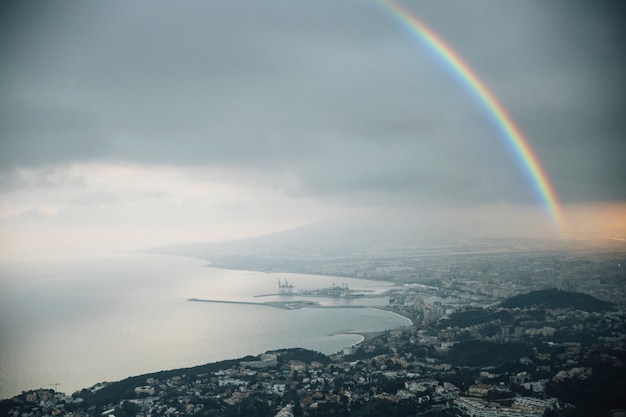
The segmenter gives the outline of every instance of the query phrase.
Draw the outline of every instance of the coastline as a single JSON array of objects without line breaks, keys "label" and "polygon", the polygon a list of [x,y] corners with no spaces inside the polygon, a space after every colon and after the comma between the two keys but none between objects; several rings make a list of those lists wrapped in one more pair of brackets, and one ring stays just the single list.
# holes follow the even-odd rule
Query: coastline
[{"label": "coastline", "polygon": [[[383,306],[365,306],[361,305],[345,306],[324,306],[317,303],[306,301],[274,302],[256,302],[242,301],[220,300],[189,298],[188,301],[196,302],[219,303],[247,305],[257,305],[285,309],[290,310],[304,308],[334,309],[353,308],[370,308],[391,313],[408,321],[407,327],[413,326],[413,322],[407,314],[391,307]],[[335,336],[343,334],[348,335],[358,335],[362,339],[342,348],[352,348],[360,344],[371,340],[382,335],[392,329],[386,329],[378,331],[349,331],[330,334],[329,336]]]},{"label": "coastline", "polygon": [[362,337],[362,340],[349,346],[350,347],[356,346],[361,343],[372,340],[373,339],[387,332],[389,330],[381,330],[383,331],[362,332],[361,331],[349,332],[346,334],[352,334],[352,335],[356,334]]},{"label": "coastline", "polygon": [[[363,342],[367,342],[382,335],[391,330],[392,329],[385,329],[387,330],[363,332],[365,331],[349,331],[342,334],[359,335],[362,339],[358,342],[354,343],[346,348],[351,348],[357,346]],[[405,314],[389,307],[369,307],[379,310],[383,311],[387,311],[398,316],[405,318],[409,323],[407,327],[413,326],[413,321]]]},{"label": "coastline", "polygon": [[[407,327],[414,324],[411,318],[405,312],[386,306],[366,306],[362,305],[340,306],[325,306],[315,302],[307,301],[299,301],[297,300],[281,302],[256,302],[246,301],[224,300],[207,299],[189,298],[188,301],[195,302],[218,303],[246,305],[253,305],[271,307],[289,310],[304,308],[335,309],[341,309],[348,308],[353,309],[366,308],[370,308],[391,313],[408,321]],[[358,335],[362,337],[360,341],[345,347],[352,347],[364,342],[370,340],[383,334],[391,329],[378,331],[350,331],[331,334],[333,336],[341,334]]]},{"label": "coastline", "polygon": [[[405,320],[375,312],[379,306],[348,305],[330,305],[308,308],[302,305],[300,309],[289,313],[287,307],[254,302],[253,295],[273,292],[276,275],[254,271],[242,272],[200,265],[195,258],[177,256],[121,254],[110,259],[60,263],[53,268],[37,265],[18,271],[27,278],[14,287],[16,294],[39,302],[38,321],[25,320],[15,337],[4,339],[3,352],[11,353],[10,360],[4,361],[0,378],[0,398],[7,398],[24,390],[48,384],[52,381],[60,383],[63,391],[72,392],[105,380],[115,380],[159,369],[175,369],[263,352],[271,349],[298,346],[327,354],[335,353],[372,335],[362,332],[351,332],[353,336],[329,338],[330,334],[352,329],[374,330],[405,325]],[[241,309],[223,308],[218,303],[206,309],[197,303],[187,303],[188,297],[205,295],[219,302],[238,298],[240,288],[242,304]],[[28,317],[33,314],[28,304],[13,301],[7,305],[14,309],[16,317]],[[80,316],[68,313],[70,297],[77,297],[86,314]],[[316,287],[318,277],[302,275],[303,286]],[[99,288],[96,293],[80,283],[83,278]],[[47,340],[46,349],[36,350],[37,339]],[[331,285],[332,279],[323,276],[318,286]],[[59,297],[48,297],[50,287],[59,293]],[[254,285],[258,278],[267,281],[269,285]],[[291,330],[281,333],[275,331],[281,325]],[[269,308],[251,310],[252,305],[263,305]],[[22,346],[32,346],[36,356]],[[268,326],[271,336],[259,329]],[[290,281],[296,278],[291,274],[285,274]],[[118,340],[127,340],[132,349]],[[277,326],[274,316],[282,319]],[[310,323],[318,316],[321,322]],[[59,368],[59,361],[68,364]],[[92,318],[98,319],[95,327]],[[64,279],[52,281],[57,276]],[[172,281],[171,276],[181,277]],[[220,285],[212,286],[212,280]]]},{"label": "coastline", "polygon": [[406,313],[400,310],[395,309],[392,307],[385,306],[381,306],[379,307],[372,307],[383,311],[387,311],[402,317],[409,321],[410,326],[414,325],[414,323],[410,316]]}]

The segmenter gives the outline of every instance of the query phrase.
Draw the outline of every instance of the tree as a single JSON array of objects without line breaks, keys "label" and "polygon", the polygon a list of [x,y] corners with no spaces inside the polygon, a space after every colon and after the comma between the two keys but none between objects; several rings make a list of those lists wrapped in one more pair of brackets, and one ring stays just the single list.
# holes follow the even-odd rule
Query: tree
[{"label": "tree", "polygon": [[135,417],[140,410],[140,407],[136,404],[128,401],[124,401],[116,411],[116,415],[122,417]]},{"label": "tree", "polygon": [[294,417],[301,417],[304,415],[302,407],[299,401],[297,400],[296,400],[292,409],[292,410]]}]

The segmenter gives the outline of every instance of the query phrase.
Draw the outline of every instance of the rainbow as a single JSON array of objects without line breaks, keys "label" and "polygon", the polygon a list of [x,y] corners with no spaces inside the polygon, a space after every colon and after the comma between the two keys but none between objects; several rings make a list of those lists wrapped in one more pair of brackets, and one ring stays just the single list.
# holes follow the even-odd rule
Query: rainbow
[{"label": "rainbow", "polygon": [[532,150],[528,141],[501,104],[478,76],[461,57],[432,30],[407,9],[392,0],[380,0],[380,4],[423,41],[460,77],[470,90],[486,108],[490,116],[502,130],[508,143],[514,150],[521,162],[544,204],[560,234],[563,235],[564,229],[564,218],[555,191],[537,157]]}]

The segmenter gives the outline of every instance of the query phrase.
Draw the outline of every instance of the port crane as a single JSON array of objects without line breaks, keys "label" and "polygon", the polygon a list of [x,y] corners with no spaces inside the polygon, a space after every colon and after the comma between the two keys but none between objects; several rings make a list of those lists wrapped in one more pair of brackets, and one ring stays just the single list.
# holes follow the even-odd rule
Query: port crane
[{"label": "port crane", "polygon": [[294,292],[295,287],[286,280],[286,277],[284,280],[284,284],[283,281],[282,283],[280,278],[278,278],[279,295],[281,295],[292,296]]}]

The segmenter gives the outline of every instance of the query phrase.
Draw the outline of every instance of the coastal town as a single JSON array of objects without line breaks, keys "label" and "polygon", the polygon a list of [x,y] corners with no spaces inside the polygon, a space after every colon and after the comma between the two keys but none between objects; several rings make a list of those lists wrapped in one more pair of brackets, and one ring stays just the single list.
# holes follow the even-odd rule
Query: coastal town
[{"label": "coastal town", "polygon": [[[454,416],[473,417],[598,416],[617,417],[626,415],[626,303],[624,299],[623,253],[619,252],[575,253],[564,256],[548,252],[441,256],[400,260],[390,267],[379,258],[377,267],[369,266],[369,271],[394,280],[395,285],[386,292],[387,304],[381,307],[411,319],[411,325],[365,335],[362,342],[329,356],[303,349],[288,349],[193,367],[131,377],[117,382],[103,382],[67,395],[49,386],[27,391],[0,402],[0,414],[12,417],[74,416],[78,417],[243,416],[295,417],[306,416]],[[292,284],[279,280],[279,299],[291,305],[298,301]],[[335,287],[332,296],[349,297],[354,294],[347,286]],[[338,267],[337,259],[330,259],[325,268]],[[367,266],[356,258],[352,265]],[[297,308],[311,308],[306,302]]]},{"label": "coastal town", "polygon": [[7,1],[1,7],[0,192],[0,417],[626,417],[626,0],[585,1],[411,0],[336,1]]},{"label": "coastal town", "polygon": [[[255,247],[244,253],[234,251],[208,255],[199,251],[193,256],[209,260],[212,267],[275,273],[287,272],[394,282],[397,286],[424,285],[438,288],[441,295],[460,298],[468,303],[490,304],[518,294],[546,288],[554,288],[585,293],[600,299],[626,306],[626,292],[624,288],[624,276],[626,268],[625,250],[623,242],[604,242],[597,247],[591,242],[576,242],[565,248],[550,242],[541,247],[542,241],[531,241],[526,244],[519,241],[488,241],[483,243],[474,241],[463,245],[443,246],[436,248],[413,245],[396,245],[388,247],[370,246],[359,251],[347,249],[330,254],[317,247],[307,246],[290,248],[289,256],[282,255],[287,249],[281,247],[277,253],[268,253],[260,248]],[[163,253],[184,254],[185,252],[172,251]]]},{"label": "coastal town", "polygon": [[283,417],[316,416],[512,416],[626,416],[626,402],[622,395],[626,386],[626,311],[624,307],[581,293],[548,289],[515,296],[489,307],[434,308],[392,299],[391,309],[418,319],[412,325],[366,336],[362,342],[330,356],[302,349],[279,350],[240,359],[133,377],[115,383],[101,383],[69,395],[46,388],[28,391],[0,403],[0,412],[10,417],[71,416],[113,417],[146,416],[274,416]]}]

